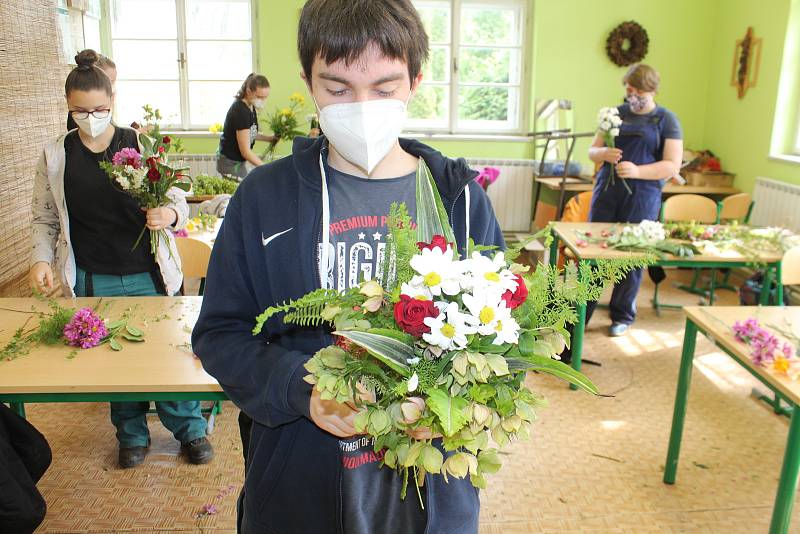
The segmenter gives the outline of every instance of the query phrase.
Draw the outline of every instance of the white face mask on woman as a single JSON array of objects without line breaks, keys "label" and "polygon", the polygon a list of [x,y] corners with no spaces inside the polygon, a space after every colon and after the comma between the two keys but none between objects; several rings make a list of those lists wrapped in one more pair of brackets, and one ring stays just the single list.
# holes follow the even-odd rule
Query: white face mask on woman
[{"label": "white face mask on woman", "polygon": [[263,109],[265,105],[265,100],[263,99],[255,99],[253,103],[253,106],[257,109]]},{"label": "white face mask on woman", "polygon": [[96,118],[94,115],[90,114],[85,118],[81,119],[76,119],[73,117],[79,129],[92,138],[96,138],[97,137],[106,131],[111,121],[111,115],[110,112],[106,118]]},{"label": "white face mask on woman", "polygon": [[377,99],[367,101],[335,104],[331,104],[320,109],[319,118],[320,125],[325,135],[336,150],[346,160],[371,174],[377,164],[385,158],[395,144],[404,127],[407,116],[407,102],[395,99]]}]

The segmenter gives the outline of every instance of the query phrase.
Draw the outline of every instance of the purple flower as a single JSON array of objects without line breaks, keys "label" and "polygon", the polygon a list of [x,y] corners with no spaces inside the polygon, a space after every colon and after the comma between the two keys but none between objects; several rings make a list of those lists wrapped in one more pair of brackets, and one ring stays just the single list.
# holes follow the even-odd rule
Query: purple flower
[{"label": "purple flower", "polygon": [[217,514],[217,509],[215,505],[213,504],[204,504],[202,510],[203,514],[212,515]]},{"label": "purple flower", "polygon": [[485,190],[498,179],[500,173],[500,169],[493,167],[484,167],[480,174],[474,180]]},{"label": "purple flower", "polygon": [[65,325],[63,334],[69,345],[84,349],[93,347],[99,345],[102,340],[108,333],[106,326],[102,319],[96,315],[91,308],[85,307],[77,311],[69,322]]},{"label": "purple flower", "polygon": [[122,166],[129,165],[137,169],[141,167],[141,154],[136,150],[132,148],[123,148],[112,156],[112,164]]},{"label": "purple flower", "polygon": [[189,236],[188,231],[184,228],[176,231],[173,231],[173,233],[176,238],[179,237],[187,237]]}]

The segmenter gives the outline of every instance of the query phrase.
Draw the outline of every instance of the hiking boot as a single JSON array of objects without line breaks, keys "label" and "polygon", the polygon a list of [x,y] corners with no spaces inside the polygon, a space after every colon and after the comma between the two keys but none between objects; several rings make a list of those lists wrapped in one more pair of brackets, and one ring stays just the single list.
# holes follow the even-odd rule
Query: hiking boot
[{"label": "hiking boot", "polygon": [[206,437],[202,437],[183,444],[182,447],[186,452],[189,462],[193,464],[205,464],[210,462],[214,456],[214,451],[212,446]]},{"label": "hiking boot", "polygon": [[120,448],[118,460],[119,466],[124,469],[135,467],[142,464],[148,452],[148,446],[136,446],[132,447]]}]

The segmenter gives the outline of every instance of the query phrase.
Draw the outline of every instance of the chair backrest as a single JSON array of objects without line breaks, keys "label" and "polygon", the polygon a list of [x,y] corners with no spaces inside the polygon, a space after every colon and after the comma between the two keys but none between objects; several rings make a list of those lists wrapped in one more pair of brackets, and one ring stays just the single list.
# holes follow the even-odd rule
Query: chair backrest
[{"label": "chair backrest", "polygon": [[748,222],[753,202],[751,194],[745,193],[741,193],[728,196],[719,202],[720,209],[719,216],[720,221],[726,221],[737,220],[746,223]]},{"label": "chair backrest", "polygon": [[582,192],[570,199],[565,206],[561,219],[561,221],[568,222],[589,222],[589,217],[593,193],[591,190],[586,192]]},{"label": "chair backrest", "polygon": [[800,244],[789,249],[784,255],[781,266],[782,277],[782,284],[787,285],[800,285]]},{"label": "chair backrest", "polygon": [[180,237],[175,239],[176,244],[181,260],[183,276],[189,278],[205,278],[207,273],[208,266],[211,254],[211,248],[208,244],[196,239],[188,237]]},{"label": "chair backrest", "polygon": [[678,194],[669,197],[664,201],[662,211],[662,220],[666,222],[671,221],[695,221],[699,223],[712,224],[717,222],[717,204],[711,199],[702,195],[692,194]]}]

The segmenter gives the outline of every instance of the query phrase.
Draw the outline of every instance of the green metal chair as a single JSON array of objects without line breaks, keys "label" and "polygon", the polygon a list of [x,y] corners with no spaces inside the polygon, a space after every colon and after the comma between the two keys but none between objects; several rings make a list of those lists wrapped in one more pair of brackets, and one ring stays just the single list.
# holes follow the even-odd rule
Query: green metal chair
[{"label": "green metal chair", "polygon": [[[711,199],[702,195],[690,194],[678,194],[667,198],[662,204],[661,214],[660,218],[662,222],[691,221],[707,224],[717,223],[718,217],[718,205]],[[656,283],[652,303],[658,316],[662,308],[682,309],[680,305],[660,303],[658,296],[660,283]],[[710,301],[713,305],[713,288],[710,294]],[[695,269],[695,277],[699,277],[699,269]],[[716,271],[712,270],[712,278]]]}]

